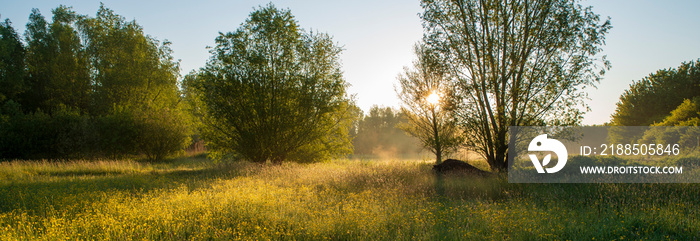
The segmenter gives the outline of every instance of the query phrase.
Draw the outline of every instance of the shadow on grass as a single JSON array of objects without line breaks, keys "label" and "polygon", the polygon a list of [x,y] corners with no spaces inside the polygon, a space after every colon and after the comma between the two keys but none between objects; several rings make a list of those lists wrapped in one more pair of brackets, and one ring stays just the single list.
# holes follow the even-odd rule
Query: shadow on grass
[{"label": "shadow on grass", "polygon": [[94,176],[100,176],[115,175],[128,174],[123,171],[117,171],[95,170],[70,170],[68,171],[38,171],[36,175],[42,176],[65,177],[74,177],[87,176],[85,177]]},{"label": "shadow on grass", "polygon": [[190,169],[157,169],[150,171],[146,171],[127,173],[120,171],[113,171],[91,170],[47,172],[32,177],[28,180],[13,181],[0,183],[0,212],[10,212],[14,210],[22,210],[32,214],[44,214],[51,212],[63,213],[74,209],[81,210],[95,202],[99,201],[110,195],[120,195],[135,196],[142,195],[154,190],[170,189],[186,187],[190,190],[209,187],[214,179],[235,177],[240,174],[225,165],[210,165],[206,168]]}]

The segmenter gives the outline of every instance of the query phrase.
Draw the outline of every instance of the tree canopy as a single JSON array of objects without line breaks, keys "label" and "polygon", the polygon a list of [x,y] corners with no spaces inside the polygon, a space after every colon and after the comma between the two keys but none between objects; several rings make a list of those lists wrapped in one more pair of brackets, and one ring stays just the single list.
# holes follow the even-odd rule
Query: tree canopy
[{"label": "tree canopy", "polygon": [[466,145],[483,156],[493,170],[505,170],[508,145],[508,127],[534,125],[572,125],[580,122],[583,112],[580,108],[585,107],[586,87],[593,86],[599,81],[605,69],[609,68],[609,62],[599,55],[607,33],[611,27],[609,20],[603,21],[588,7],[583,7],[575,1],[563,0],[523,1],[518,0],[504,1],[480,0],[424,0],[420,2],[424,12],[420,15],[424,28],[424,41],[427,47],[437,54],[437,62],[442,64],[455,89],[452,96],[454,115],[466,134]]},{"label": "tree canopy", "polygon": [[26,47],[21,44],[8,21],[0,25],[2,40],[0,47],[0,86],[5,87],[0,92],[0,158],[59,158],[112,157],[139,154],[143,154],[150,159],[160,159],[183,148],[189,140],[189,118],[184,111],[178,87],[179,62],[174,60],[167,41],[162,43],[144,33],[142,27],[134,21],[128,22],[102,4],[95,17],[77,14],[70,8],[62,5],[52,10],[53,17],[51,22],[47,21],[37,8],[32,10],[25,35]]},{"label": "tree canopy", "polygon": [[664,121],[669,114],[686,100],[700,96],[700,59],[694,61],[684,62],[677,68],[662,69],[650,74],[641,80],[634,82],[621,96],[616,109],[611,118],[611,124],[619,126],[647,126]]},{"label": "tree canopy", "polygon": [[0,23],[0,104],[4,103],[7,100],[13,99],[26,88],[25,83],[25,76],[26,76],[24,55],[26,51],[21,41],[19,36],[11,25],[10,20],[6,18],[4,22]]},{"label": "tree canopy", "polygon": [[700,125],[700,95],[692,98],[684,100],[677,108],[670,112],[670,114],[664,118],[663,122],[656,123],[653,125],[658,126],[696,126]]},{"label": "tree canopy", "polygon": [[290,161],[305,162],[321,160],[332,156],[351,153],[351,146],[348,134],[354,115],[349,108],[353,103],[346,93],[347,84],[343,78],[339,57],[341,50],[328,34],[302,30],[289,10],[278,9],[272,4],[254,10],[245,22],[234,32],[222,33],[216,39],[216,45],[211,51],[211,60],[193,77],[188,77],[188,89],[196,91],[190,96],[197,96],[204,107],[200,107],[204,124],[203,134],[214,152],[232,154],[241,158],[256,162],[275,162]]},{"label": "tree canopy", "polygon": [[[642,143],[671,144],[678,144],[684,148],[699,150],[700,146],[700,131],[697,127],[700,123],[700,95],[691,99],[687,99],[663,119],[663,121],[654,123],[651,128],[644,131],[644,133],[634,133],[638,135],[631,135],[630,141]],[[625,127],[611,128],[615,137],[621,140],[620,136],[625,137],[624,134],[630,135],[624,132]]]},{"label": "tree canopy", "polygon": [[75,26],[78,20],[86,17],[77,15],[70,7],[60,6],[52,10],[53,20],[50,24],[37,9],[33,9],[30,15],[26,33],[27,51],[26,61],[28,74],[28,87],[32,91],[26,91],[21,104],[26,111],[35,111],[40,109],[46,112],[52,112],[61,105],[87,111],[90,104],[90,97],[92,86],[87,56],[82,45],[80,36]]}]

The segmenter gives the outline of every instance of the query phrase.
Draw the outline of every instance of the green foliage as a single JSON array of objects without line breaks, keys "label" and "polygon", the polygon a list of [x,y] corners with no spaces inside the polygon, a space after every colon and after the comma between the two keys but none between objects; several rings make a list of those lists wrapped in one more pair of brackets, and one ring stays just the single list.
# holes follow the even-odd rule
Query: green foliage
[{"label": "green foliage", "polygon": [[33,158],[42,156],[31,156],[37,153],[45,153],[46,150],[52,150],[51,145],[51,140],[54,140],[55,134],[49,131],[53,129],[49,122],[50,119],[48,115],[42,112],[38,112],[26,115],[20,113],[9,117],[3,116],[4,121],[0,131],[0,154],[5,158]]},{"label": "green foliage", "polygon": [[670,112],[670,115],[666,116],[663,121],[659,123],[655,123],[654,126],[698,126],[700,123],[700,95],[692,98],[684,100],[678,107]]},{"label": "green foliage", "polygon": [[678,144],[685,148],[700,150],[700,131],[697,127],[700,123],[700,95],[691,99],[687,99],[660,122],[654,123],[652,128],[643,133],[639,141],[641,143],[674,144]]},{"label": "green foliage", "polygon": [[55,110],[50,114],[39,111],[27,115],[18,110],[19,106],[9,101],[0,113],[3,118],[0,122],[0,157],[10,159],[77,159],[102,157],[121,158],[140,154],[144,154],[148,160],[160,160],[183,149],[189,142],[189,123],[182,111],[154,108],[149,111],[142,111],[121,106],[114,109],[111,114],[97,117],[82,114],[77,110],[64,107]]},{"label": "green foliage", "polygon": [[450,97],[454,114],[466,134],[467,146],[484,156],[493,170],[505,171],[509,126],[560,125],[571,125],[579,123],[584,112],[586,95],[585,88],[596,84],[611,64],[603,57],[598,57],[605,39],[605,35],[611,28],[609,20],[601,21],[598,15],[574,1],[565,0],[547,1],[474,1],[422,0],[421,5],[425,11],[421,14],[424,28],[424,41],[428,49],[434,53],[454,87],[454,94]]},{"label": "green foliage", "polygon": [[74,26],[80,17],[69,8],[64,6],[60,6],[52,11],[54,15],[52,23],[48,23],[37,9],[33,9],[27,28],[27,53],[26,66],[28,73],[28,88],[22,99],[22,105],[26,111],[30,112],[39,109],[46,112],[50,112],[60,106],[65,106],[85,111],[89,108],[90,100],[90,94],[92,89],[88,62],[88,57],[83,50],[80,37]]},{"label": "green foliage", "polygon": [[[47,157],[54,159],[72,159],[93,158],[97,156],[95,150],[100,147],[98,145],[100,137],[96,135],[97,131],[92,117],[83,114],[76,108],[62,106],[53,112],[50,118],[57,134],[51,142],[55,147],[56,153]],[[42,152],[29,152],[33,154],[38,154]]]},{"label": "green foliage", "polygon": [[77,23],[86,39],[85,51],[90,57],[94,84],[93,114],[105,114],[112,110],[114,105],[127,105],[138,107],[166,102],[173,103],[178,101],[179,95],[177,86],[179,74],[179,62],[173,60],[170,42],[166,41],[162,43],[144,33],[143,28],[134,21],[127,22],[111,10],[101,5],[95,18],[86,18]]},{"label": "green foliage", "polygon": [[[418,58],[413,64],[413,71],[405,66],[403,74],[398,77],[399,83],[397,94],[403,105],[401,110],[407,121],[401,124],[400,128],[420,140],[424,147],[436,155],[436,164],[440,164],[443,158],[454,152],[463,145],[464,141],[456,122],[452,115],[452,111],[446,108],[450,104],[447,97],[452,95],[451,89],[444,73],[438,67],[434,56],[423,46],[417,45],[414,50]],[[430,103],[429,99],[431,95],[437,96],[436,103]]]},{"label": "green foliage", "polygon": [[81,158],[88,157],[96,147],[94,142],[98,139],[93,135],[94,129],[90,117],[81,115],[79,112],[63,106],[54,110],[51,115],[41,111],[25,114],[19,110],[20,106],[13,102],[8,102],[0,113],[4,120],[0,124],[0,157],[14,159],[29,159],[48,158],[52,159]]},{"label": "green foliage", "polygon": [[302,31],[289,10],[280,10],[271,5],[253,11],[237,31],[223,34],[216,38],[216,47],[211,50],[212,57],[205,67],[193,77],[188,77],[190,86],[185,89],[196,90],[191,96],[198,97],[205,107],[201,107],[201,119],[205,125],[202,134],[209,142],[209,146],[217,153],[231,153],[254,162],[279,162],[287,160],[301,162],[318,161],[333,156],[350,153],[351,149],[348,133],[354,116],[351,110],[352,103],[345,91],[347,84],[343,79],[339,58],[340,48],[335,45],[329,35]]},{"label": "green foliage", "polygon": [[107,142],[103,144],[108,156],[141,153],[151,160],[159,160],[184,148],[190,141],[190,122],[183,108],[178,87],[179,63],[173,59],[170,43],[166,41],[162,43],[144,33],[142,28],[134,21],[127,22],[111,10],[101,6],[95,18],[87,18],[78,23],[88,41],[85,50],[91,58],[91,64],[96,84],[93,111],[97,114],[107,114],[102,127],[114,126],[114,129],[102,129],[105,133],[101,134]]},{"label": "green foliage", "polygon": [[184,110],[178,109],[182,107],[179,105],[171,107],[160,107],[150,106],[144,110],[138,113],[138,117],[136,121],[138,133],[136,139],[131,141],[135,142],[140,153],[144,153],[149,160],[162,160],[168,155],[173,154],[184,149],[190,143],[191,127],[189,126],[191,122],[188,116]]},{"label": "green foliage", "polygon": [[[150,160],[159,160],[182,149],[190,140],[191,130],[189,113],[184,108],[178,87],[179,63],[173,59],[169,41],[161,42],[145,34],[142,28],[134,21],[129,22],[101,4],[95,18],[76,14],[72,9],[61,5],[52,11],[53,18],[50,24],[36,8],[31,11],[26,34],[26,53],[8,21],[1,25],[2,42],[0,52],[1,75],[0,86],[4,87],[0,93],[0,102],[4,105],[0,116],[0,158],[39,158],[62,159],[107,157],[121,157],[144,154]],[[27,62],[21,62],[16,58],[25,58]],[[26,76],[16,68],[27,71]]]},{"label": "green foliage", "polygon": [[697,168],[700,164],[700,152],[697,151],[691,155],[682,156],[674,158],[668,158],[671,159],[668,163],[670,167],[670,165],[685,167]]},{"label": "green foliage", "polygon": [[611,124],[621,126],[648,126],[655,123],[664,122],[667,117],[673,110],[678,108],[685,100],[692,99],[698,96],[700,92],[700,59],[694,61],[684,62],[677,68],[662,69],[630,85],[630,88],[621,95],[620,100],[617,104],[617,108],[612,117]]},{"label": "green foliage", "polygon": [[357,157],[366,157],[389,158],[406,157],[411,156],[416,157],[421,149],[417,148],[420,144],[416,138],[409,136],[398,127],[401,124],[407,122],[406,118],[401,112],[389,107],[380,107],[374,104],[367,114],[359,113],[360,117],[358,119],[355,130],[351,131],[354,135],[352,141],[354,149],[354,155]]},{"label": "green foliage", "polygon": [[0,104],[2,104],[9,100],[16,100],[17,95],[23,91],[25,83],[26,73],[24,60],[26,51],[20,40],[19,36],[11,25],[10,19],[5,19],[5,21],[0,24]]},{"label": "green foliage", "polygon": [[154,161],[161,160],[168,156],[184,149],[190,142],[190,122],[184,111],[180,110],[180,106],[170,107],[147,106],[143,108],[133,108],[126,106],[118,106],[109,114],[95,119],[97,127],[100,144],[98,151],[103,156],[115,158],[139,154],[144,154],[148,160]]},{"label": "green foliage", "polygon": [[115,106],[114,110],[109,114],[102,116],[95,121],[98,129],[98,134],[100,137],[100,151],[103,156],[113,158],[117,158],[136,154],[137,143],[139,142],[139,132],[135,115],[132,110],[123,106]]}]

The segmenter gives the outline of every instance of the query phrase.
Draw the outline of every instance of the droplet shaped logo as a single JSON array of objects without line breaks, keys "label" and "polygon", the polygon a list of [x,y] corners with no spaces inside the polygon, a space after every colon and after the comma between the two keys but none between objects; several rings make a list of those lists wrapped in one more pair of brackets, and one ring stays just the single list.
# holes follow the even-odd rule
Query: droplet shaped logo
[{"label": "droplet shaped logo", "polygon": [[557,155],[558,163],[554,167],[548,168],[543,167],[550,163],[551,158],[551,154],[547,154],[543,159],[541,163],[535,154],[528,154],[531,160],[538,173],[555,173],[563,169],[567,161],[568,153],[565,146],[559,141],[555,139],[548,139],[547,134],[543,134],[536,137],[531,141],[528,147],[528,151],[549,151],[553,152]]}]

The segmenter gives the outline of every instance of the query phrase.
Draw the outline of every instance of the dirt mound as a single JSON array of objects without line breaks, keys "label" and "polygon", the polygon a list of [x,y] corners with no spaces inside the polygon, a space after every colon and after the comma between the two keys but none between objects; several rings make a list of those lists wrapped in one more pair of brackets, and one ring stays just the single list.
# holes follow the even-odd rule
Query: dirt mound
[{"label": "dirt mound", "polygon": [[454,159],[447,159],[440,164],[433,166],[433,170],[439,173],[461,173],[477,175],[482,176],[487,176],[491,175],[491,173],[477,168],[463,161],[458,160]]}]

